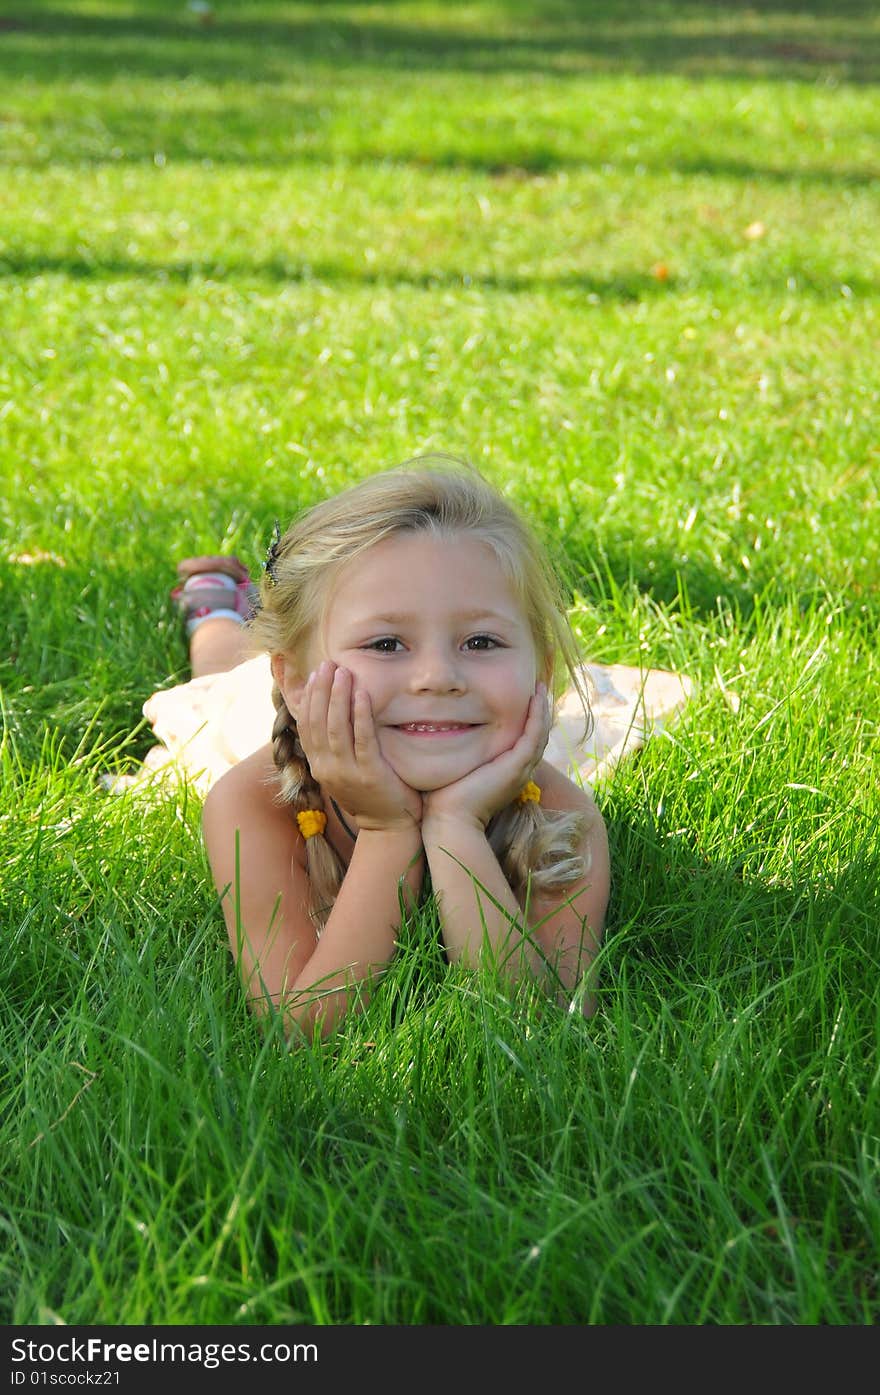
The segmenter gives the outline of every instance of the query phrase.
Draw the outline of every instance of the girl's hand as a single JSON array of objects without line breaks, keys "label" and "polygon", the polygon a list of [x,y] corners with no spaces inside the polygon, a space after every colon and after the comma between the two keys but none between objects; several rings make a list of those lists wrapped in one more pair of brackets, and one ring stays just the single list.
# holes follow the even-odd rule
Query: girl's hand
[{"label": "girl's hand", "polygon": [[421,822],[422,802],[420,794],[404,783],[380,753],[368,691],[358,687],[351,672],[327,660],[310,675],[297,708],[296,717],[299,736],[315,780],[353,816],[360,830],[390,830],[410,829]]},{"label": "girl's hand", "polygon": [[515,744],[490,762],[478,767],[457,782],[423,795],[423,823],[440,816],[475,823],[484,829],[493,815],[512,801],[530,779],[542,756],[549,738],[552,720],[546,685],[539,683],[530,701],[523,732]]}]

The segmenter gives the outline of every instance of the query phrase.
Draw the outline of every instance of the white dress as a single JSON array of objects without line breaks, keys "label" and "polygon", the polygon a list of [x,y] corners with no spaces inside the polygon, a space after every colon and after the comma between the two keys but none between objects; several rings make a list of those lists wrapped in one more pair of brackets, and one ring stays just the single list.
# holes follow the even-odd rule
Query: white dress
[{"label": "white dress", "polygon": [[[188,781],[203,795],[224,772],[270,740],[274,716],[268,655],[262,654],[229,671],[207,675],[152,694],[142,709],[160,744],[149,752],[138,773],[105,778],[105,786],[113,790],[154,784],[167,779]],[[584,740],[584,712],[575,689],[570,687],[558,702],[556,718],[543,758],[577,782],[591,786],[603,779],[623,755],[639,747],[678,715],[693,693],[693,681],[686,676],[663,670],[586,664],[582,667],[592,699],[593,729]]]}]

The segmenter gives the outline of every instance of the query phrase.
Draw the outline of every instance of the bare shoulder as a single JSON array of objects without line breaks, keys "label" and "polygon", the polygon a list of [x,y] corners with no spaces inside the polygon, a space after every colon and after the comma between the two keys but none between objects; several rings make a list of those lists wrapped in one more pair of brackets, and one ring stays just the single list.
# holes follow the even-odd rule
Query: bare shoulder
[{"label": "bare shoulder", "polygon": [[209,854],[219,841],[227,842],[233,831],[246,826],[253,836],[281,839],[295,852],[303,842],[289,810],[277,800],[276,772],[270,744],[266,744],[224,773],[212,787],[205,799],[202,816],[203,831]]},{"label": "bare shoulder", "polygon": [[591,791],[572,781],[552,765],[542,762],[534,776],[542,791],[541,808],[552,811],[581,813],[584,817],[581,851],[594,894],[593,923],[598,925],[604,914],[610,890],[611,871],[608,835],[604,819]]},{"label": "bare shoulder", "polygon": [[271,747],[268,743],[251,754],[228,770],[214,783],[205,800],[205,808],[223,809],[244,799],[248,805],[264,803],[270,806],[274,803],[273,777],[274,769]]},{"label": "bare shoulder", "polygon": [[535,774],[535,780],[541,789],[541,803],[543,808],[562,812],[580,811],[589,816],[590,823],[596,821],[602,823],[602,817],[592,792],[571,780],[555,767],[547,762],[541,762]]},{"label": "bare shoulder", "polygon": [[297,979],[315,948],[316,936],[309,912],[309,884],[302,837],[289,808],[279,802],[270,745],[245,758],[219,778],[206,796],[202,818],[203,838],[214,884],[220,900],[230,945],[250,999],[258,1013],[265,1010],[267,1000],[280,1001],[288,985]]}]

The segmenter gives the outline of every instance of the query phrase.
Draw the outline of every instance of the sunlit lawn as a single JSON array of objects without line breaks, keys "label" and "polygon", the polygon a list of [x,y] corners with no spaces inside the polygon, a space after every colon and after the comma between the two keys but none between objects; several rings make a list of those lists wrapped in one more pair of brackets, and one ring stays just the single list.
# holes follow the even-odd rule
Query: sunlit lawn
[{"label": "sunlit lawn", "polygon": [[[878,1321],[877,819],[878,615],[878,15],[870,4],[756,5],[577,3],[372,4],[216,3],[210,23],[182,3],[11,2],[0,21],[0,574],[8,640],[2,666],[3,1194],[3,1323],[791,1324]],[[224,546],[258,569],[273,523],[341,485],[429,448],[467,455],[525,509],[568,574],[574,622],[589,659],[681,669],[698,683],[682,719],[597,791],[611,831],[615,875],[598,1017],[589,1023],[444,967],[431,907],[405,928],[398,960],[370,1010],[321,1049],[289,1053],[247,1017],[200,844],[198,797],[178,791],[151,803],[102,793],[99,774],[129,767],[149,745],[139,709],[152,688],[185,676],[184,642],[167,598],[178,556]]]}]

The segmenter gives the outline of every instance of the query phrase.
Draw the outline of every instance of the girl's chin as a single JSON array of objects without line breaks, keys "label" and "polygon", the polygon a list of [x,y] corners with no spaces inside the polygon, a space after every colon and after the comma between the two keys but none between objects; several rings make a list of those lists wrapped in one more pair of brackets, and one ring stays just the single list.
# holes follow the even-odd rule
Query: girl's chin
[{"label": "girl's chin", "polygon": [[428,793],[443,788],[460,780],[479,767],[482,762],[440,762],[414,759],[409,761],[391,760],[386,756],[387,762],[403,782],[420,793]]},{"label": "girl's chin", "polygon": [[455,783],[471,773],[471,769],[453,770],[447,773],[443,773],[436,771],[427,772],[415,769],[407,770],[400,768],[396,772],[405,783],[420,793],[427,794]]}]

